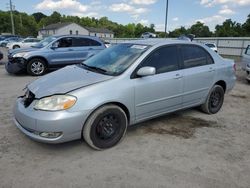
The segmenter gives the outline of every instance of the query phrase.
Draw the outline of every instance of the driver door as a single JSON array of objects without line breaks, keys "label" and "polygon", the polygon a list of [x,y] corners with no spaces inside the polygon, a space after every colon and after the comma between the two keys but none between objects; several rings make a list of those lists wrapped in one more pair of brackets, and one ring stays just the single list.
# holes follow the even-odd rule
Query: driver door
[{"label": "driver door", "polygon": [[54,43],[50,52],[48,55],[49,58],[52,66],[55,67],[62,67],[70,64],[74,64],[76,63],[74,51],[73,42],[73,38],[71,37],[63,37],[65,38],[61,38]]},{"label": "driver door", "polygon": [[178,50],[177,46],[166,46],[158,48],[149,55],[144,62],[142,62],[139,66],[136,71],[142,67],[148,66],[156,68],[156,74],[151,76],[142,77],[138,77],[134,78],[135,88],[135,102],[136,120],[137,122],[146,119],[175,110],[181,108],[182,104],[183,81],[182,76],[182,70],[180,70],[179,50]]}]

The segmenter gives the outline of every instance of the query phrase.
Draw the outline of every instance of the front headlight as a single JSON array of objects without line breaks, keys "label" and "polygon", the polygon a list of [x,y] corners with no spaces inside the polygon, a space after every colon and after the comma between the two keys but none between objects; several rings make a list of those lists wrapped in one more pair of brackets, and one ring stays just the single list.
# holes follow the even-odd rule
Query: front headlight
[{"label": "front headlight", "polygon": [[26,52],[22,52],[20,53],[14,54],[13,56],[14,58],[21,57],[25,56]]},{"label": "front headlight", "polygon": [[43,98],[39,100],[35,103],[34,109],[39,110],[49,111],[53,111],[66,110],[72,107],[76,102],[77,98],[73,96],[67,95],[54,95],[52,96]]}]

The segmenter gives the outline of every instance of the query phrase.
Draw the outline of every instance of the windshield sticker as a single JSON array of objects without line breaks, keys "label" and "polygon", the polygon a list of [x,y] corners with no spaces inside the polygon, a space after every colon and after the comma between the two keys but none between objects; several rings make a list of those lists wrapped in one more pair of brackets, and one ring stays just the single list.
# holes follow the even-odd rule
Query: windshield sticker
[{"label": "windshield sticker", "polygon": [[144,49],[148,47],[144,45],[143,45],[132,45],[131,48],[143,50]]}]

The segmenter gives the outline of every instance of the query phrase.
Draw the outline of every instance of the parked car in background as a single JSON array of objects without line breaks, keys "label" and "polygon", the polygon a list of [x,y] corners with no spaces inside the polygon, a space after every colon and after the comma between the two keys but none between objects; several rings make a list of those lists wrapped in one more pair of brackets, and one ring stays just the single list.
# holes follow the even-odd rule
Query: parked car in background
[{"label": "parked car in background", "polygon": [[205,43],[206,47],[207,46],[211,49],[217,53],[218,51],[216,44],[212,43]]},{"label": "parked car in background", "polygon": [[146,32],[142,34],[141,37],[142,38],[155,38],[158,36],[155,34],[150,32]]},{"label": "parked car in background", "polygon": [[0,47],[6,47],[8,43],[14,42],[18,42],[24,39],[20,38],[21,37],[10,37],[4,40],[0,41]]},{"label": "parked car in background", "polygon": [[177,39],[179,40],[190,41],[190,42],[193,41],[194,37],[195,39],[195,35],[193,34],[182,34],[184,35],[180,35]]},{"label": "parked car in background", "polygon": [[107,48],[111,47],[112,44],[110,42],[104,41],[104,43],[106,47]]},{"label": "parked car in background", "polygon": [[250,83],[250,45],[248,45],[245,51],[245,52],[242,57],[241,66],[244,71],[246,71],[247,75],[246,80],[247,78],[248,83]]},{"label": "parked car in background", "polygon": [[0,41],[2,41],[8,38],[13,37],[19,37],[17,35],[13,35],[9,34],[11,35],[0,35]]},{"label": "parked car in background", "polygon": [[231,60],[224,59],[204,45],[179,40],[153,39],[132,41],[110,47],[79,65],[69,66],[44,76],[29,84],[28,83],[24,96],[17,99],[14,109],[14,120],[16,125],[24,134],[37,141],[49,143],[59,143],[82,138],[92,147],[99,150],[109,148],[117,144],[124,136],[128,126],[168,113],[178,110],[198,106],[206,113],[215,114],[221,109],[224,99],[224,93],[229,91],[235,86],[235,63]]},{"label": "parked car in background", "polygon": [[6,45],[6,47],[10,49],[25,48],[29,48],[34,45],[38,43],[39,41],[40,43],[40,39],[34,38],[26,38],[21,41],[17,42],[11,42]]},{"label": "parked car in background", "polygon": [[76,35],[67,35],[63,36],[55,36],[49,37],[45,39],[33,46],[33,48],[26,49],[22,49],[10,50],[8,56],[9,62],[4,65],[8,73],[18,73],[27,71],[28,74],[35,76],[39,76],[44,74],[50,69],[57,69],[68,65],[81,63],[81,62],[98,53],[102,50],[106,48],[104,43],[100,39],[96,37]]}]

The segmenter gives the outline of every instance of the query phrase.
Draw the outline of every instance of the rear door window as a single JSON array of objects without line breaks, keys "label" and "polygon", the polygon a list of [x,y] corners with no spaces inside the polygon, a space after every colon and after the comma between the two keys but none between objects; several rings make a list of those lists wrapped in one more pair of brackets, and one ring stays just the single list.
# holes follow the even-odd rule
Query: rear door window
[{"label": "rear door window", "polygon": [[73,42],[73,46],[76,47],[92,46],[101,46],[101,43],[98,42],[94,40],[87,38],[82,38],[78,37],[80,38],[74,38]]},{"label": "rear door window", "polygon": [[182,45],[181,48],[183,60],[183,64],[184,68],[190,68],[200,66],[209,65],[207,64],[212,64],[214,63],[212,58],[206,50],[201,47],[193,45]]}]

